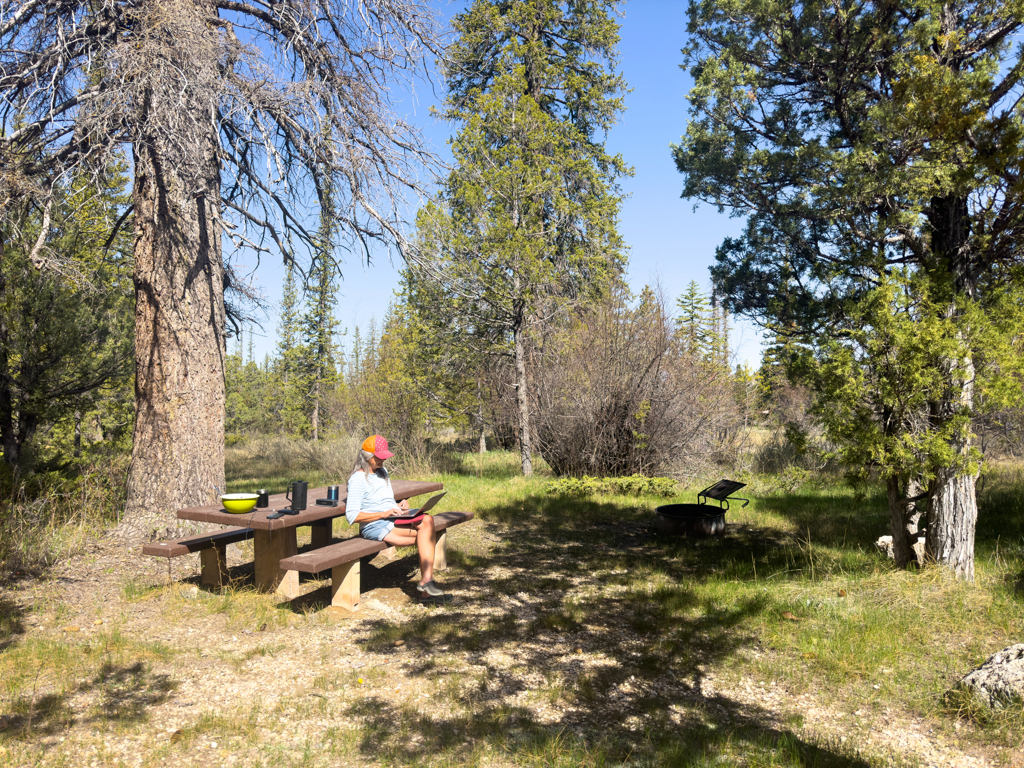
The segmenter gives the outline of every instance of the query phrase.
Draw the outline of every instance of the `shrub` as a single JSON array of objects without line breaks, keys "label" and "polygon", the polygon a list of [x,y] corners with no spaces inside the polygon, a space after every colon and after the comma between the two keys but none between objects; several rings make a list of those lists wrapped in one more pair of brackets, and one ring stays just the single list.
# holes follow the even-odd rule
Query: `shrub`
[{"label": "shrub", "polygon": [[677,485],[675,480],[663,477],[651,477],[635,474],[630,476],[598,478],[587,476],[562,478],[550,482],[544,487],[547,493],[554,495],[585,497],[597,494],[614,493],[625,495],[651,495],[667,498],[676,495]]},{"label": "shrub", "polygon": [[699,474],[701,468],[723,458],[740,425],[729,369],[723,363],[686,351],[674,333],[662,301],[647,289],[634,309],[628,306],[625,292],[615,292],[569,328],[545,342],[534,376],[536,393],[534,410],[539,451],[557,476],[654,474],[685,464],[688,474]]}]

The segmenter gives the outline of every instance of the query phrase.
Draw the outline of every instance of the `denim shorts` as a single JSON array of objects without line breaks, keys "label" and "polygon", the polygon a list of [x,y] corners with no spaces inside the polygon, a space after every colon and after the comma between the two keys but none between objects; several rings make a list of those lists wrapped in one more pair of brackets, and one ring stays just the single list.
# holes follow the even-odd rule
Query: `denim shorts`
[{"label": "denim shorts", "polygon": [[391,521],[383,520],[377,520],[367,523],[361,525],[361,534],[363,538],[381,541],[393,530],[394,525]]}]

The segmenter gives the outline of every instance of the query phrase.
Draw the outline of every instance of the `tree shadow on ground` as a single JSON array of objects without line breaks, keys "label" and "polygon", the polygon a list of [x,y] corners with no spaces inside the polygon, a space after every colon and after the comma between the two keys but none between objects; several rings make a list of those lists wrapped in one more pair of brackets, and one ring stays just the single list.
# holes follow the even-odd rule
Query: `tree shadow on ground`
[{"label": "tree shadow on ground", "polygon": [[[168,674],[154,674],[146,663],[119,664],[104,662],[91,678],[60,692],[52,692],[37,696],[33,693],[20,696],[11,703],[10,730],[20,737],[34,739],[63,733],[74,724],[113,725],[127,725],[143,721],[146,717],[146,711],[165,702],[178,685]],[[84,716],[80,704],[72,705],[72,699],[83,696],[90,698],[89,705]]]},{"label": "tree shadow on ground", "polygon": [[[700,586],[733,578],[753,582],[755,566],[785,572],[792,569],[792,542],[784,534],[733,525],[724,536],[706,539],[663,538],[654,533],[652,510],[560,497],[537,497],[477,512],[479,519],[504,526],[502,539],[485,555],[453,553],[451,558],[465,567],[450,585],[458,598],[451,606],[402,624],[367,619],[356,627],[362,647],[392,663],[404,661],[405,674],[431,681],[449,697],[420,710],[373,698],[354,705],[350,713],[366,724],[362,748],[368,758],[387,754],[398,763],[417,763],[441,751],[468,754],[481,739],[518,760],[549,753],[568,762],[619,761],[644,754],[665,765],[683,765],[739,749],[790,750],[793,765],[866,766],[870,763],[835,746],[811,743],[798,736],[766,708],[734,700],[714,690],[705,675],[745,649],[757,650],[761,644],[751,628],[758,616],[777,610],[767,592],[750,589],[724,597]],[[389,570],[399,587],[409,574],[409,562],[379,569],[378,580]]]},{"label": "tree shadow on ground", "polygon": [[422,765],[443,755],[458,763],[474,764],[473,755],[484,744],[508,758],[511,764],[572,765],[607,765],[624,763],[678,767],[725,764],[759,764],[779,766],[814,766],[818,768],[870,768],[872,762],[838,744],[809,742],[788,728],[771,724],[771,713],[756,706],[746,706],[725,697],[713,695],[702,699],[683,717],[677,718],[669,714],[649,720],[643,728],[630,727],[621,719],[608,721],[601,728],[585,729],[556,720],[539,721],[528,708],[476,703],[471,713],[445,712],[412,712],[387,699],[371,696],[351,706],[346,714],[363,722],[363,735],[358,746],[364,756],[377,760],[384,754],[393,765]]},{"label": "tree shadow on ground", "polygon": [[5,596],[0,596],[0,653],[16,642],[17,638],[27,630],[24,624],[24,611],[22,607]]}]

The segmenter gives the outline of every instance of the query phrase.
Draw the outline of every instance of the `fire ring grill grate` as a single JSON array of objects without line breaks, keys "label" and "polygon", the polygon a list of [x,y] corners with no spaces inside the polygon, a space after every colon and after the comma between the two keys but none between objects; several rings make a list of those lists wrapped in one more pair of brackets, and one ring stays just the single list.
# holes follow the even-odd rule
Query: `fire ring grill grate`
[{"label": "fire ring grill grate", "polygon": [[[691,535],[705,536],[720,535],[725,529],[725,514],[729,508],[729,496],[746,484],[723,479],[698,493],[698,504],[677,504],[663,505],[656,508],[656,520],[657,530],[661,533],[672,535]],[[749,504],[749,500],[737,497],[732,500],[743,501],[743,508]],[[718,500],[718,508],[706,503],[710,499]]]}]

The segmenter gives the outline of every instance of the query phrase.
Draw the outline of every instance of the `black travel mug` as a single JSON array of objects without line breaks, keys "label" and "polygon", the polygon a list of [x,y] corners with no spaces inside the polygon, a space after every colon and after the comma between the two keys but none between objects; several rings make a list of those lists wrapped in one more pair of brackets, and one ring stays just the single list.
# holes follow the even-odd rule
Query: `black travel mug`
[{"label": "black travel mug", "polygon": [[257,491],[258,497],[256,504],[256,508],[265,508],[269,507],[269,491],[265,489],[261,489]]},{"label": "black travel mug", "polygon": [[308,483],[305,481],[294,481],[291,486],[290,491],[290,495],[286,494],[286,498],[291,502],[291,509],[294,511],[301,511],[306,509],[307,503],[307,497]]}]

